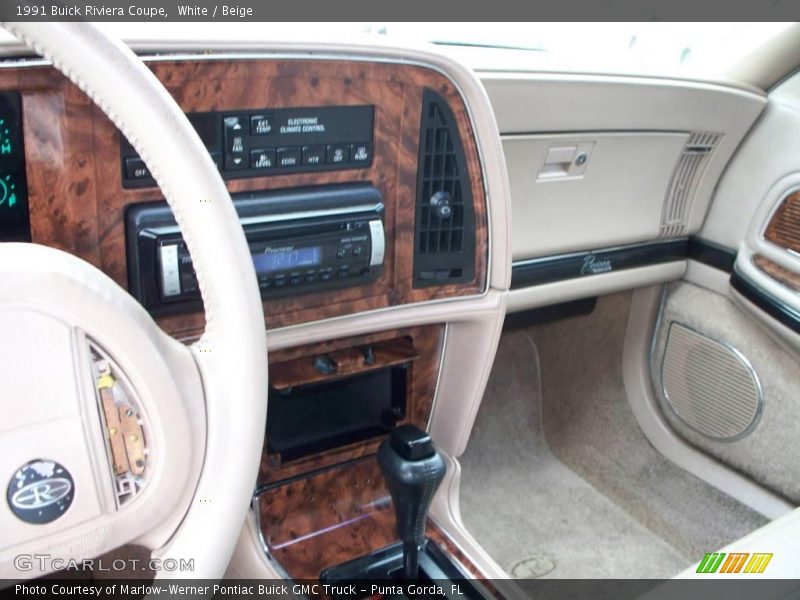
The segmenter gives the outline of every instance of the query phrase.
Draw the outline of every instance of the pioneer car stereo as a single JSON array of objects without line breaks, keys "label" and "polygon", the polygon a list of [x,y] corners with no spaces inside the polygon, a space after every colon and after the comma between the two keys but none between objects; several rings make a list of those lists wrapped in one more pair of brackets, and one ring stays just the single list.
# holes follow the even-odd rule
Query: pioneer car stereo
[{"label": "pioneer car stereo", "polygon": [[[234,204],[244,230],[263,297],[280,297],[364,284],[375,280],[382,274],[385,253],[384,208],[380,191],[368,184],[345,184],[234,195]],[[200,295],[191,257],[168,206],[161,202],[131,205],[126,212],[126,239],[128,255],[129,291],[153,314],[197,309]]]}]

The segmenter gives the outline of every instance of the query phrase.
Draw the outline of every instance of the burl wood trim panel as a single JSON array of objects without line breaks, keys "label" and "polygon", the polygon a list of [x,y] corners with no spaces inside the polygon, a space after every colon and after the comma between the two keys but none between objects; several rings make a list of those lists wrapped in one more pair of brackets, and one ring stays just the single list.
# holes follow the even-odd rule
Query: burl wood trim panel
[{"label": "burl wood trim panel", "polygon": [[[483,292],[487,282],[488,248],[486,202],[477,147],[464,102],[448,79],[434,71],[417,66],[357,61],[269,60],[152,61],[149,66],[186,112],[338,105],[375,104],[374,163],[368,168],[231,180],[227,185],[231,193],[347,182],[370,182],[381,191],[386,205],[386,252],[384,273],[376,282],[344,290],[307,294],[288,299],[269,300],[264,303],[266,326],[277,327],[407,303]],[[51,67],[8,68],[0,73],[0,88],[22,91],[29,198],[33,241],[66,250],[100,267],[121,286],[127,287],[128,278],[125,247],[124,212],[127,205],[161,199],[159,188],[123,189],[117,129],[89,99]],[[463,140],[474,201],[476,229],[476,278],[472,283],[412,289],[417,160],[423,89],[429,86],[446,99],[454,113]],[[157,319],[165,332],[186,340],[200,335],[205,324],[201,311]]]},{"label": "burl wood trim panel", "polygon": [[[433,325],[391,330],[364,336],[359,336],[271,352],[269,356],[270,367],[296,360],[339,351],[406,337],[410,339],[419,358],[411,363],[408,373],[408,395],[406,417],[400,424],[410,423],[426,430],[431,412],[436,389],[444,331],[444,325]],[[262,484],[283,480],[350,460],[374,454],[385,436],[380,436],[375,439],[348,445],[285,463],[281,462],[279,455],[268,453],[265,446],[258,481]]]},{"label": "burl wood trim panel", "polygon": [[772,217],[765,231],[765,239],[779,246],[795,252],[800,253],[800,190],[787,196],[782,202]]},{"label": "burl wood trim panel", "polygon": [[[375,458],[370,457],[302,479],[290,482],[264,491],[258,497],[258,507],[262,536],[271,555],[293,579],[318,579],[322,570],[359,557],[389,545],[397,541],[394,511],[390,496]],[[429,521],[427,525],[427,535],[454,557],[472,575],[482,579],[486,577],[436,524]]]},{"label": "burl wood trim panel", "polygon": [[0,89],[19,92],[21,96],[23,137],[25,153],[32,241],[72,253],[96,266],[100,266],[100,254],[97,209],[97,191],[95,175],[95,151],[92,134],[93,122],[93,106],[90,100],[57,71],[49,67],[38,66],[34,67],[0,69]]},{"label": "burl wood trim panel", "polygon": [[[329,359],[335,370],[331,373],[324,373],[315,367],[313,357],[303,357],[280,363],[270,364],[269,385],[278,390],[285,390],[293,387],[336,380],[345,377],[364,374],[377,370],[414,361],[419,358],[419,352],[415,349],[412,338],[403,336],[389,340],[359,345],[324,353]],[[367,360],[366,350],[372,351],[371,361]]]},{"label": "burl wood trim panel", "polygon": [[795,291],[800,291],[800,273],[795,272],[785,268],[773,262],[767,258],[761,255],[755,255],[752,262],[762,271],[778,282]]}]

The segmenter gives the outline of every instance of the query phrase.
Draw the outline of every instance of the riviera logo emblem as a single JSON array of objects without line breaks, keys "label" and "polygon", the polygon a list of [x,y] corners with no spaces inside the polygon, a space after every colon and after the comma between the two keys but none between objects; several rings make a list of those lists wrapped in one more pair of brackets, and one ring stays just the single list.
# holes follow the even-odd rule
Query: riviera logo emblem
[{"label": "riviera logo emblem", "polygon": [[7,501],[13,513],[23,521],[34,524],[44,524],[52,522],[62,516],[71,505],[74,495],[74,482],[69,472],[61,465],[53,461],[39,459],[29,462],[18,469],[9,483],[7,491]]},{"label": "riviera logo emblem", "polygon": [[594,254],[591,254],[584,257],[580,271],[580,275],[592,275],[609,272],[613,270],[612,262],[608,259],[604,259]]}]

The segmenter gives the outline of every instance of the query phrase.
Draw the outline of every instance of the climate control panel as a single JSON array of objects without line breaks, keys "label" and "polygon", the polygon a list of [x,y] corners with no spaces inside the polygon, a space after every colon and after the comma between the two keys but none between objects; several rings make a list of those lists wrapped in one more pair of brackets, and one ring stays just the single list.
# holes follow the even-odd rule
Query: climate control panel
[{"label": "climate control panel", "polygon": [[[374,106],[368,105],[265,109],[230,112],[188,113],[188,117],[203,141],[211,157],[225,179],[251,177],[309,171],[321,171],[370,167],[373,159],[374,145]],[[123,138],[121,142],[122,180],[124,187],[142,187],[155,185],[152,175],[133,147]]]}]

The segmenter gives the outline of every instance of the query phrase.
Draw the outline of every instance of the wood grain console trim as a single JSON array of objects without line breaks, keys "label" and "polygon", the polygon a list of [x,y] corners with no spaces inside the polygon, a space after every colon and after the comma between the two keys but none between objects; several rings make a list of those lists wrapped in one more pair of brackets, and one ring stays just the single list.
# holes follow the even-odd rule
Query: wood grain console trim
[{"label": "wood grain console trim", "polygon": [[[412,423],[423,429],[427,429],[436,390],[444,333],[444,325],[433,325],[390,330],[369,335],[338,339],[333,341],[276,351],[269,354],[270,369],[296,361],[308,360],[317,355],[334,353],[349,349],[359,349],[366,345],[378,345],[404,338],[409,339],[418,358],[412,362],[408,370],[406,418],[399,423]],[[258,481],[262,485],[294,477],[362,457],[374,454],[385,435],[370,440],[340,447],[318,454],[283,463],[279,455],[269,453],[266,448],[263,456]]]},{"label": "wood grain console trim", "polygon": [[754,255],[752,261],[762,271],[775,280],[789,288],[795,291],[800,291],[800,273],[795,272],[778,265],[762,255]]},{"label": "wood grain console trim", "polygon": [[[420,357],[411,338],[403,336],[390,340],[353,346],[323,354],[329,361],[334,370],[328,373],[322,371],[316,367],[314,359],[317,355],[299,358],[270,366],[270,386],[278,390],[284,390],[297,386],[334,380],[348,376],[365,374],[372,371],[415,361]],[[368,359],[367,352],[372,352]]]},{"label": "wood grain console trim", "polygon": [[785,198],[776,210],[767,226],[765,233],[765,239],[770,242],[793,252],[800,253],[800,191],[796,191]]},{"label": "wood grain console trim", "polygon": [[[264,542],[271,555],[293,579],[316,580],[324,569],[359,557],[397,542],[393,504],[374,456],[306,478],[289,482],[262,492],[258,497],[259,521]],[[488,578],[434,522],[427,523],[427,535],[455,558],[470,573],[480,579]]]}]

